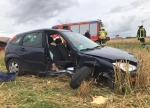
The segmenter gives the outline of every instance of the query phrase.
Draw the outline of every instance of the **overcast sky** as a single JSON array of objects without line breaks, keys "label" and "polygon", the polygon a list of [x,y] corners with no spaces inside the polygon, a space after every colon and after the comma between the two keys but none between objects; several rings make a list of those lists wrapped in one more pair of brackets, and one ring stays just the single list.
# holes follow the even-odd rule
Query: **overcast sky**
[{"label": "overcast sky", "polygon": [[18,33],[30,30],[42,28],[50,28],[54,25],[60,24],[60,22],[65,23],[76,22],[81,21],[94,20],[101,19],[104,24],[105,28],[108,32],[108,36],[113,37],[117,34],[118,34],[122,37],[131,36],[136,36],[137,29],[139,24],[142,24],[142,19],[147,21],[144,22],[144,26],[147,32],[147,35],[150,36],[150,0],[116,0],[0,0],[0,36],[7,36],[11,37]]}]

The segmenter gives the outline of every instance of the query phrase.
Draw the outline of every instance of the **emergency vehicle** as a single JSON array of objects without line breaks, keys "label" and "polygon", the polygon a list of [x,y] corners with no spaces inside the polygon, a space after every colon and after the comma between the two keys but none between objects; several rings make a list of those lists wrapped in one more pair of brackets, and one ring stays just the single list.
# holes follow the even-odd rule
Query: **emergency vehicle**
[{"label": "emergency vehicle", "polygon": [[90,37],[91,40],[96,41],[98,40],[98,34],[100,30],[101,27],[103,27],[103,24],[101,20],[96,20],[92,21],[87,21],[81,22],[71,23],[56,25],[51,28],[54,29],[61,29],[70,30],[74,32],[80,33],[80,34],[84,35],[87,30],[89,30],[91,36]]}]

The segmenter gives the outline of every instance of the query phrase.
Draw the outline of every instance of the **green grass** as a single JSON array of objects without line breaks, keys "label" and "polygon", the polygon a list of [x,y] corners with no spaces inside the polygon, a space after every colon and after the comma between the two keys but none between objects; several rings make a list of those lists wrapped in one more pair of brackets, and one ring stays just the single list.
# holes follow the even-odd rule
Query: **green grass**
[{"label": "green grass", "polygon": [[[149,65],[150,67],[149,59],[150,61],[149,47],[147,48],[143,48],[138,45],[140,44],[135,43],[119,42],[121,43],[111,42],[113,43],[108,43],[108,46],[112,46],[114,47],[123,49],[128,51],[132,53],[137,57],[139,61],[144,61],[142,69],[139,72],[137,79],[137,83],[135,88],[131,88],[131,91],[127,94],[123,94],[118,91],[117,93],[116,90],[111,90],[105,87],[96,85],[93,82],[89,84],[86,81],[87,85],[81,85],[79,89],[74,90],[70,88],[69,84],[70,78],[66,76],[56,77],[39,77],[32,75],[27,75],[19,77],[16,77],[16,80],[12,82],[6,82],[0,83],[0,107],[3,108],[9,107],[10,108],[91,108],[90,102],[92,101],[92,96],[103,96],[108,98],[112,98],[115,100],[112,102],[108,102],[107,104],[107,108],[131,108],[135,107],[144,108],[150,108],[150,86]],[[3,60],[4,54],[4,52],[0,52],[0,70],[6,72],[5,64]],[[126,46],[126,44],[128,44],[131,46]],[[128,87],[128,85],[125,86]]]}]

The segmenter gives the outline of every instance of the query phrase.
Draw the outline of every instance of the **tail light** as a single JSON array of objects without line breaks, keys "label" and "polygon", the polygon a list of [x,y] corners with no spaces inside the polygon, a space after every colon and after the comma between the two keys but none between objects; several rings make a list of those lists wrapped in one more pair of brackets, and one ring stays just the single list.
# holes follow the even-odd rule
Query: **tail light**
[{"label": "tail light", "polygon": [[15,37],[11,38],[10,42],[16,39],[17,37],[18,36],[13,36]]}]

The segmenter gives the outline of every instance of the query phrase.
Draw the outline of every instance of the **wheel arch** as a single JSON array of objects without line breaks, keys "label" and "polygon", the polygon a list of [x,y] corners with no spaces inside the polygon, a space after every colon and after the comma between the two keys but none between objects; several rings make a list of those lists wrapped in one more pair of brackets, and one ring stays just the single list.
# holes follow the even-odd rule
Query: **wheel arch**
[{"label": "wheel arch", "polygon": [[[14,59],[18,61],[21,65],[22,66],[23,66],[22,60],[18,55],[14,54],[10,54],[6,55],[4,60],[5,62],[6,67],[7,69],[7,65],[10,60]],[[23,68],[24,67],[22,67],[22,68]]]},{"label": "wheel arch", "polygon": [[80,61],[78,62],[80,62],[84,65],[92,68],[93,67],[99,67],[99,66],[107,68],[109,70],[113,70],[113,63],[112,65],[111,61],[98,57],[87,54],[80,54]]},{"label": "wheel arch", "polygon": [[113,78],[109,75],[111,74],[109,74],[105,72],[104,72],[102,76],[103,76],[109,79],[111,79]]}]

